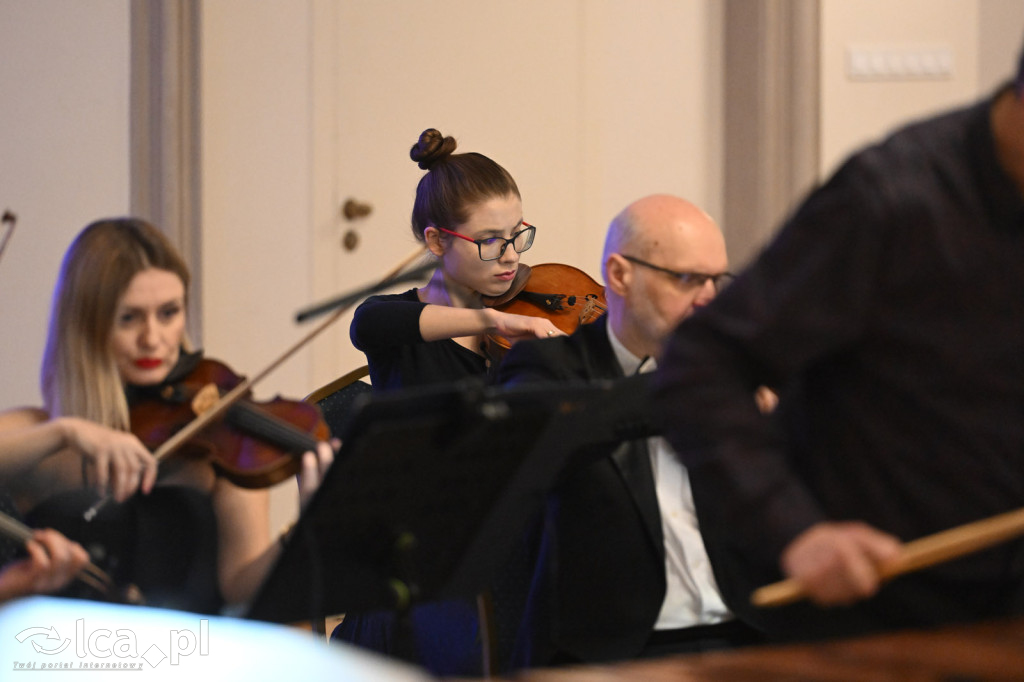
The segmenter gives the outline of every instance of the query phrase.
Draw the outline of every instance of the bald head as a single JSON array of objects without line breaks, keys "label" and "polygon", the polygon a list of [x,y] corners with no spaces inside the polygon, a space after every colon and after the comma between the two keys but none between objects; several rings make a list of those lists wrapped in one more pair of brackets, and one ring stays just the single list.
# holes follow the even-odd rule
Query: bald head
[{"label": "bald head", "polygon": [[607,233],[603,258],[603,268],[610,325],[618,338],[637,356],[657,354],[663,341],[674,326],[696,308],[708,304],[716,292],[711,281],[696,285],[681,280],[669,273],[690,273],[714,276],[727,272],[728,265],[724,237],[715,222],[701,209],[690,202],[675,196],[659,194],[639,199],[628,206],[612,220]]},{"label": "bald head", "polygon": [[[645,197],[634,202],[621,211],[611,222],[607,233],[602,262],[607,265],[608,256],[613,253],[628,254],[646,260],[672,237],[680,237],[687,242],[721,241],[724,249],[724,240],[717,225],[704,211],[689,201],[671,195],[658,194]],[[602,272],[606,280],[608,273]]]}]

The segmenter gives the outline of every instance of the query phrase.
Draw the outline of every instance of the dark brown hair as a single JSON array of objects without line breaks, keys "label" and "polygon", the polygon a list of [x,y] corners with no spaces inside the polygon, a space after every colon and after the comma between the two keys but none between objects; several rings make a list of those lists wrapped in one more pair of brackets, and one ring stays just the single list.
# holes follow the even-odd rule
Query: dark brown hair
[{"label": "dark brown hair", "polygon": [[412,230],[418,240],[423,241],[426,227],[433,226],[451,229],[467,221],[470,207],[494,197],[514,196],[521,198],[517,185],[511,175],[501,166],[487,157],[477,153],[452,154],[458,145],[453,137],[443,135],[437,130],[432,128],[424,131],[410,151],[410,158],[427,172],[418,183],[412,217]]}]

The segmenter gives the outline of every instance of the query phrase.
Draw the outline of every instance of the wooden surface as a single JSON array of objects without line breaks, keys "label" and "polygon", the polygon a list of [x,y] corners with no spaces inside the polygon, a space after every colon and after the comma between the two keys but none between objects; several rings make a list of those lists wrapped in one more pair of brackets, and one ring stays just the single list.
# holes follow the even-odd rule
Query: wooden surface
[{"label": "wooden surface", "polygon": [[930,631],[908,631],[812,644],[780,645],[675,657],[651,661],[625,662],[611,665],[528,671],[512,679],[522,682],[687,682],[692,681],[729,682],[741,680],[820,682],[854,682],[995,681],[1024,680],[1024,618],[1009,621],[943,628]]}]

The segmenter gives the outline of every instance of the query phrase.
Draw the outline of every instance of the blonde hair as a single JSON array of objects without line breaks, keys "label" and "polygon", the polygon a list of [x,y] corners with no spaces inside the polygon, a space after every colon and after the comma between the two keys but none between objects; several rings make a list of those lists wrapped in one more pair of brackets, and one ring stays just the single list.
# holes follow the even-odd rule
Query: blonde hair
[{"label": "blonde hair", "polygon": [[84,228],[71,245],[65,255],[54,292],[47,338],[41,373],[41,385],[45,408],[51,416],[78,416],[115,428],[128,430],[129,416],[124,390],[110,346],[110,340],[119,301],[136,274],[151,267],[172,272],[181,279],[187,292],[190,278],[187,266],[163,233],[145,221],[131,218],[115,218],[96,221]]}]

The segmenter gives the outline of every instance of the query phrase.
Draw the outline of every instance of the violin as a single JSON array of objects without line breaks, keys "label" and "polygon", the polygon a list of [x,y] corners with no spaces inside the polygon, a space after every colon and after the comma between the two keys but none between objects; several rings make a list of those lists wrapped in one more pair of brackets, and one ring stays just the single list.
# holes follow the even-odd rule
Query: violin
[{"label": "violin", "polygon": [[[247,399],[253,386],[341,317],[357,299],[349,295],[315,307],[315,311],[304,313],[303,318],[334,309],[333,314],[251,378],[238,377],[220,362],[204,360],[185,381],[170,380],[160,387],[158,398],[149,397],[149,407],[141,407],[142,401],[128,400],[133,433],[150,448],[160,443],[153,456],[159,460],[185,446],[210,456],[216,469],[230,480],[244,487],[267,487],[298,473],[302,460],[293,456],[314,449],[318,440],[329,438],[330,432],[318,408],[310,404],[278,399],[258,405]],[[375,290],[426,272],[423,267],[403,274],[403,270],[428,252],[418,249],[402,261],[370,289]],[[239,439],[237,431],[256,437],[277,450],[256,447],[251,441]],[[86,512],[86,518],[95,516],[95,508]]]},{"label": "violin", "polygon": [[[274,485],[298,473],[301,465],[300,454],[316,448],[317,442],[329,438],[329,429],[316,405],[279,398],[256,403],[248,396],[231,404],[220,418],[203,427],[180,448],[179,456],[209,458],[217,473],[239,486],[247,488],[262,488]],[[223,363],[203,357],[182,379],[172,379],[152,389],[138,388],[129,401],[131,430],[159,459],[164,458],[159,449],[184,427],[206,411],[226,393],[238,387],[244,380]]]},{"label": "violin", "polygon": [[[595,321],[606,311],[605,288],[581,270],[570,265],[554,263],[548,263],[535,266],[520,264],[515,277],[508,291],[500,297],[484,297],[483,301],[486,306],[503,312],[547,318],[561,331],[571,335],[580,325]],[[511,345],[507,339],[496,334],[488,334],[485,338],[485,346],[490,357],[501,358]]]}]

